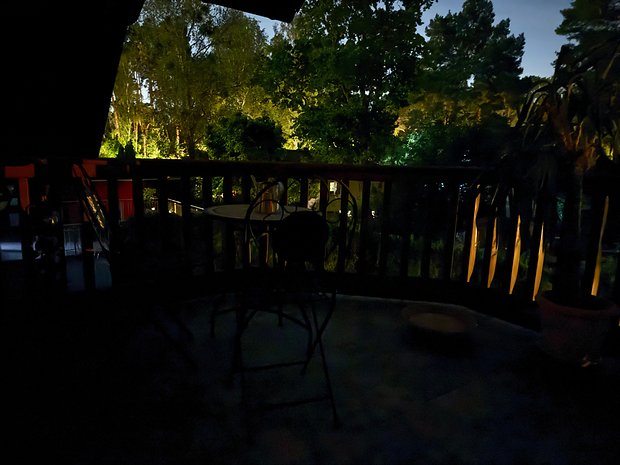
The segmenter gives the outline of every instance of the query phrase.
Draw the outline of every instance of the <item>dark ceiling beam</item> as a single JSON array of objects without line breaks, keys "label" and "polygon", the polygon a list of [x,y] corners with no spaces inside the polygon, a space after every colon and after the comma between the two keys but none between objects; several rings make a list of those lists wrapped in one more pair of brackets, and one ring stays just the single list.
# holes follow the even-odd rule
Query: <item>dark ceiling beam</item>
[{"label": "dark ceiling beam", "polygon": [[3,84],[8,102],[7,123],[3,126],[7,131],[3,141],[3,158],[48,158],[52,157],[97,158],[105,128],[120,57],[128,26],[136,21],[142,8],[144,0],[100,0],[85,2],[45,2],[41,1],[14,3],[4,20],[13,26],[11,35],[1,40],[7,51]]},{"label": "dark ceiling beam", "polygon": [[[3,114],[6,122],[3,126],[1,158],[8,159],[64,157],[80,159],[85,158],[98,158],[123,45],[128,27],[138,19],[145,0],[72,0],[52,2],[40,0],[31,1],[10,2],[4,10],[3,19],[6,27],[0,29],[0,37],[3,47]],[[301,7],[304,0],[289,0],[284,2],[248,0],[218,0],[210,3],[289,23]]]}]

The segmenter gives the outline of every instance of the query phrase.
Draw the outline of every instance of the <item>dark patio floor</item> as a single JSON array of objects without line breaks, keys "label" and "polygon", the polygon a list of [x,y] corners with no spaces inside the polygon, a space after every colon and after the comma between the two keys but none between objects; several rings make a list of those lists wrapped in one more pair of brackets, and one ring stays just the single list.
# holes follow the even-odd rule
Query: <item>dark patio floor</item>
[{"label": "dark patio floor", "polygon": [[[576,370],[556,364],[538,348],[538,333],[474,312],[478,325],[469,336],[452,342],[415,337],[400,314],[408,302],[342,296],[324,339],[342,427],[334,429],[328,403],[317,403],[268,413],[255,419],[255,442],[248,444],[238,382],[227,388],[225,381],[232,345],[232,314],[217,319],[217,338],[209,338],[210,299],[200,299],[172,306],[175,314],[191,332],[186,333],[162,307],[152,313],[135,302],[133,309],[103,298],[87,305],[58,307],[40,298],[29,308],[9,312],[4,338],[8,357],[5,374],[8,435],[6,453],[10,463],[109,464],[427,464],[617,464],[620,453],[620,359],[608,355],[596,369]],[[322,388],[317,362],[306,379],[285,370],[275,375],[247,379],[252,393],[261,398],[275,393],[275,387],[301,382],[299,390]],[[259,319],[262,342],[282,331],[272,318]]]}]

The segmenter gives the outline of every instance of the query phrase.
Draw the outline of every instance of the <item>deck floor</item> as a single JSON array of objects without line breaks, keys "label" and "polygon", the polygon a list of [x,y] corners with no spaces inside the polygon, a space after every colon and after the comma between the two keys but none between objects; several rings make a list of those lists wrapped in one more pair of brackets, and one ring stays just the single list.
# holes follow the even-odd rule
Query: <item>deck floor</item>
[{"label": "deck floor", "polygon": [[[36,318],[14,317],[6,329],[9,430],[7,454],[16,454],[11,463],[113,464],[425,464],[616,464],[620,453],[620,360],[608,356],[597,369],[574,370],[550,360],[539,348],[538,333],[471,311],[478,324],[469,337],[456,340],[420,337],[405,324],[401,311],[411,302],[342,296],[324,339],[341,426],[334,429],[329,405],[325,402],[278,410],[252,418],[253,443],[248,440],[239,379],[230,387],[225,383],[231,356],[233,315],[219,316],[214,339],[209,336],[210,299],[175,304],[173,308],[139,312],[131,319],[123,308],[99,301],[90,308],[56,309],[35,308]],[[323,389],[318,362],[303,379],[292,368],[246,378],[250,400]],[[271,315],[256,320],[256,332],[248,335],[251,353],[257,357],[282,355],[282,348],[266,343],[273,338],[290,353],[300,341],[278,327]]]}]

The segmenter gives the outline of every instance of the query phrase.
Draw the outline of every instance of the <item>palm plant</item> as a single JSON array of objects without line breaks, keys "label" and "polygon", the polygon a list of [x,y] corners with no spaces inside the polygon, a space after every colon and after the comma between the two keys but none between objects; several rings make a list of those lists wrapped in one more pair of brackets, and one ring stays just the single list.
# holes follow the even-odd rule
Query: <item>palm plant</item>
[{"label": "palm plant", "polygon": [[[574,42],[562,47],[557,57],[553,77],[534,85],[528,95],[519,115],[517,126],[521,133],[523,150],[530,157],[519,157],[522,164],[512,168],[517,173],[525,164],[532,175],[525,180],[535,179],[535,193],[539,199],[546,197],[546,202],[537,202],[537,208],[544,208],[552,198],[563,198],[561,211],[557,211],[559,240],[555,251],[556,262],[552,277],[552,290],[538,294],[542,331],[541,348],[554,357],[585,368],[599,363],[604,343],[611,328],[618,325],[620,310],[613,302],[597,297],[595,287],[586,285],[581,265],[584,254],[582,217],[584,198],[584,182],[592,169],[618,172],[620,151],[620,37],[617,31],[617,24],[620,17],[620,2],[613,0],[573,0],[571,8],[561,11],[565,19],[556,32],[569,36]],[[545,234],[551,229],[545,226]]]},{"label": "palm plant", "polygon": [[557,263],[554,275],[552,295],[554,300],[569,304],[583,303],[584,297],[580,282],[582,220],[581,216],[584,194],[583,185],[586,174],[598,163],[607,162],[620,154],[620,115],[618,107],[620,100],[620,35],[604,35],[596,42],[589,41],[588,47],[572,45],[563,46],[556,60],[554,74],[550,79],[536,84],[530,92],[520,114],[517,126],[522,130],[525,147],[530,152],[537,149],[551,149],[553,165],[538,163],[540,185],[550,189],[559,187],[564,194],[564,205],[561,216],[560,242],[557,252]]}]

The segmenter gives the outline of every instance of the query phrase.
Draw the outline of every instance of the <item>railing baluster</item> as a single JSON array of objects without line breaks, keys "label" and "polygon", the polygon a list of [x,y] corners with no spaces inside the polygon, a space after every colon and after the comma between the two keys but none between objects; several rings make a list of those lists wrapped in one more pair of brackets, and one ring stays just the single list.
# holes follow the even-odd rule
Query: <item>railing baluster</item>
[{"label": "railing baluster", "polygon": [[497,211],[493,211],[491,215],[487,217],[487,221],[485,235],[485,245],[482,266],[483,264],[481,283],[484,287],[489,288],[491,287],[495,274],[497,264],[498,252],[498,246],[497,225],[498,215]]},{"label": "railing baluster", "polygon": [[[109,159],[94,177],[107,182],[108,192],[105,202],[108,207],[111,248],[120,251],[118,241],[124,220],[131,220],[136,247],[142,247],[148,234],[145,213],[145,187],[157,186],[158,201],[153,210],[159,209],[161,253],[179,248],[190,256],[196,248],[205,257],[193,257],[190,264],[208,262],[201,272],[213,275],[221,271],[220,261],[226,271],[236,268],[238,254],[234,229],[205,220],[205,228],[195,222],[199,218],[192,214],[194,204],[203,209],[215,202],[244,202],[251,192],[251,175],[260,178],[275,177],[300,180],[299,201],[307,205],[310,191],[308,180],[317,177],[346,180],[353,187],[362,186],[352,190],[360,207],[355,250],[356,269],[348,269],[339,257],[336,268],[352,277],[373,276],[372,280],[346,280],[352,285],[370,283],[378,289],[397,275],[402,284],[421,279],[437,278],[443,281],[461,281],[470,286],[493,287],[504,293],[511,293],[530,299],[534,298],[540,284],[545,243],[542,236],[551,203],[550,199],[537,199],[534,220],[521,211],[523,243],[529,258],[525,283],[517,280],[519,255],[516,240],[516,218],[504,229],[506,218],[502,209],[490,212],[480,207],[480,216],[488,218],[482,264],[475,264],[477,249],[477,207],[494,183],[482,169],[432,167],[416,168],[274,163],[153,160],[140,159],[130,163]],[[600,235],[603,225],[599,199],[595,197],[592,205],[594,222],[583,224],[591,234],[588,244],[584,285],[596,291],[597,264],[602,244],[613,243],[617,238]],[[5,176],[19,181],[23,231],[22,248],[25,269],[32,266],[34,259],[28,225],[29,216],[23,201],[29,194],[21,188],[32,176],[44,180],[55,172],[50,161],[41,166],[33,163],[32,175],[25,179],[16,171],[7,170]],[[589,196],[598,189],[610,199],[609,226],[616,235],[617,227],[615,218],[617,195],[616,180],[613,176],[589,183]],[[619,265],[608,272],[599,291],[618,300],[620,291]],[[202,178],[202,199],[192,202],[191,186],[193,177]],[[121,195],[123,176],[132,179],[132,195]],[[462,257],[457,271],[453,266],[461,245],[460,233],[464,233]],[[393,231],[390,226],[395,226],[402,240],[397,248],[392,245]],[[180,224],[181,236],[169,234],[172,220]],[[320,204],[324,209],[328,196],[328,187],[324,185],[320,195]],[[168,208],[182,208],[180,217],[168,217]],[[436,260],[433,247],[439,240],[442,245],[440,258]],[[393,211],[402,195],[406,207],[401,211]],[[81,272],[91,288],[90,268]],[[133,202],[133,208],[119,209],[119,202]],[[409,271],[413,263],[421,271],[412,276]],[[422,184],[427,187],[420,199],[416,197]],[[412,249],[411,232],[415,232],[416,250]],[[376,223],[371,211],[374,207],[379,211]],[[89,238],[84,236],[84,249],[88,249]],[[500,266],[501,273],[494,276],[495,266]],[[393,180],[406,179],[402,187]],[[349,206],[343,201],[340,207],[344,212]],[[475,180],[475,188],[463,190]],[[214,234],[221,226],[224,235]],[[416,249],[421,240],[421,257]],[[397,270],[392,269],[392,262],[398,262]],[[200,237],[193,232],[201,226]],[[477,278],[469,279],[473,270]]]},{"label": "railing baluster", "polygon": [[193,243],[193,236],[192,232],[194,227],[194,222],[191,210],[192,201],[191,180],[188,174],[184,173],[181,178],[181,208],[183,243],[183,249],[185,253],[185,266],[187,274],[191,276],[192,266],[192,259],[190,255]]},{"label": "railing baluster", "polygon": [[110,255],[109,259],[110,271],[110,275],[112,280],[112,284],[114,284],[115,267],[117,266],[116,259],[121,247],[120,226],[120,208],[118,179],[116,174],[108,174],[107,178],[108,194],[108,225],[110,230],[109,239],[109,249]]},{"label": "railing baluster", "polygon": [[300,196],[300,205],[304,206],[308,206],[309,196],[309,183],[307,178],[303,178],[299,180]]},{"label": "railing baluster", "polygon": [[[207,216],[203,217],[204,227],[202,240],[205,247],[205,254],[204,258],[206,261],[205,272],[214,272],[215,268],[214,259],[215,259],[213,239],[214,239],[213,228],[213,223]],[[213,185],[212,178],[203,174],[202,180],[200,204],[204,210],[213,204]]]},{"label": "railing baluster", "polygon": [[[338,247],[337,270],[338,273],[343,273],[345,270],[345,262],[348,251],[347,250],[347,237],[348,219],[349,205],[348,192],[343,188],[341,193],[340,202],[340,215],[339,222]],[[348,186],[348,180],[343,180],[343,185]]]},{"label": "railing baluster", "polygon": [[141,175],[137,173],[135,173],[132,178],[132,194],[134,207],[135,231],[136,239],[139,244],[144,244],[145,238],[145,228],[144,221],[145,213],[143,179]]},{"label": "railing baluster", "polygon": [[365,179],[362,184],[362,193],[360,219],[360,226],[358,255],[358,266],[357,270],[362,276],[368,273],[368,258],[367,254],[369,241],[369,224],[371,216],[370,203],[371,181],[367,179]]},{"label": "railing baluster", "polygon": [[455,237],[456,233],[459,198],[459,188],[458,183],[451,182],[447,185],[446,189],[448,193],[448,207],[446,212],[448,220],[444,236],[443,261],[442,272],[442,279],[447,281],[451,279],[452,274],[455,246]]},{"label": "railing baluster", "polygon": [[463,247],[462,276],[463,281],[469,283],[472,277],[476,259],[478,244],[478,233],[477,222],[480,200],[481,200],[480,185],[478,184],[475,188],[470,191],[466,192],[466,199],[464,203],[465,217],[464,225],[465,229],[465,234]]},{"label": "railing baluster", "polygon": [[432,234],[431,236],[433,218],[432,211],[432,196],[430,192],[431,187],[430,183],[426,183],[422,200],[423,201],[421,222],[423,226],[422,239],[422,250],[420,272],[422,278],[427,279],[430,277],[430,268],[432,248]]},{"label": "railing baluster", "polygon": [[162,252],[166,252],[170,250],[170,225],[168,199],[168,181],[167,176],[160,175],[158,179],[157,189],[157,193],[159,217],[159,237],[161,249]]},{"label": "railing baluster", "polygon": [[233,180],[231,175],[226,175],[223,179],[223,199],[224,203],[229,203],[233,202]]},{"label": "railing baluster", "polygon": [[528,259],[527,280],[527,286],[525,290],[525,295],[533,301],[537,296],[541,282],[545,256],[546,251],[544,234],[545,222],[548,215],[551,198],[542,190],[535,202],[534,222],[532,229]]},{"label": "railing baluster", "polygon": [[392,179],[385,179],[383,186],[383,201],[381,219],[379,245],[378,272],[380,276],[386,276],[387,260],[389,252],[388,248],[389,240],[389,232],[390,210],[392,186]]},{"label": "railing baluster", "polygon": [[609,197],[600,192],[596,192],[592,197],[591,204],[591,213],[592,215],[585,260],[585,267],[582,284],[583,290],[594,295],[598,295],[598,290],[600,278],[603,234],[604,233],[609,209]]},{"label": "railing baluster", "polygon": [[521,242],[520,232],[521,224],[520,214],[514,213],[510,219],[508,232],[506,253],[504,261],[504,271],[502,284],[504,291],[508,294],[512,294],[515,286],[520,264]]}]

